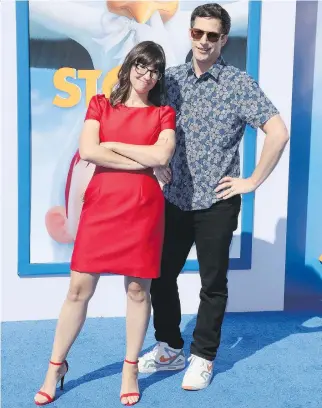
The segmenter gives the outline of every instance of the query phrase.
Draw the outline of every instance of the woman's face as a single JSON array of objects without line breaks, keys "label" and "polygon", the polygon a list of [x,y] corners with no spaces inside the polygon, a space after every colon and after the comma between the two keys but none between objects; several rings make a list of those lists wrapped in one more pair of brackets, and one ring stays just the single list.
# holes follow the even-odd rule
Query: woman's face
[{"label": "woman's face", "polygon": [[149,93],[150,90],[152,90],[161,76],[159,72],[155,67],[151,66],[146,66],[142,64],[138,63],[133,65],[131,69],[130,76],[130,80],[132,88],[139,94]]}]

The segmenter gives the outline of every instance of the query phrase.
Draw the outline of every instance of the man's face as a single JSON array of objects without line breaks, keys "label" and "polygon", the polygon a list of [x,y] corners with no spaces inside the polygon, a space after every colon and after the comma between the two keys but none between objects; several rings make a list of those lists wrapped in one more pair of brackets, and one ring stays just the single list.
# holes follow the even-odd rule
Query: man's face
[{"label": "man's face", "polygon": [[221,21],[217,19],[211,18],[207,18],[197,17],[194,23],[193,28],[189,31],[192,44],[193,55],[196,61],[203,64],[208,63],[215,63],[221,53],[221,50],[227,41],[227,35],[222,35]]}]

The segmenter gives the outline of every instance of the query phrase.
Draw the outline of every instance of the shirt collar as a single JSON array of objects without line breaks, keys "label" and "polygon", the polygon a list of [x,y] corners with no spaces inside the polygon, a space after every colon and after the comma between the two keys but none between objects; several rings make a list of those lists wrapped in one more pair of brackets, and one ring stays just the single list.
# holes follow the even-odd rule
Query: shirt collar
[{"label": "shirt collar", "polygon": [[[221,55],[219,57],[216,62],[207,72],[209,74],[214,77],[215,80],[218,80],[219,76],[220,73],[223,67],[226,66],[226,63]],[[191,60],[187,65],[187,75],[190,76],[194,74],[195,74],[193,63],[193,60]],[[202,74],[205,75],[206,73]]]}]

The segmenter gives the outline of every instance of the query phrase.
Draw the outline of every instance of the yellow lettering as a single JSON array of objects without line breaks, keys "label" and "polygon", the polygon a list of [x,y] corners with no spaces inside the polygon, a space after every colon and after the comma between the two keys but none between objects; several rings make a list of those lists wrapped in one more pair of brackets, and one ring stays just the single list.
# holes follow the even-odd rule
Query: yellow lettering
[{"label": "yellow lettering", "polygon": [[78,78],[81,79],[85,79],[86,99],[86,105],[87,107],[92,97],[93,96],[97,94],[97,81],[98,79],[101,75],[102,71],[100,70],[79,70],[78,73]]},{"label": "yellow lettering", "polygon": [[[81,70],[77,71],[73,68],[64,67],[56,71],[53,78],[53,83],[57,90],[67,93],[69,97],[63,97],[57,94],[54,98],[53,104],[59,107],[68,108],[75,106],[80,102],[82,96],[81,89],[77,84],[68,81],[67,78],[78,79],[85,79],[86,105],[87,107],[92,97],[97,94],[97,81],[103,72],[100,70]],[[118,82],[118,74],[121,67],[120,65],[115,67],[107,73],[103,81],[102,88],[102,92],[108,98],[117,82]]]},{"label": "yellow lettering", "polygon": [[113,88],[116,84],[118,81],[118,74],[121,67],[122,66],[116,66],[116,67],[109,71],[105,77],[102,85],[102,89],[104,94],[106,98],[109,98]]},{"label": "yellow lettering", "polygon": [[72,68],[61,68],[55,72],[53,79],[54,86],[59,90],[65,92],[70,95],[66,98],[56,95],[53,101],[53,104],[59,107],[72,107],[78,104],[81,99],[81,91],[78,85],[72,83],[67,81],[67,78],[70,77],[76,80],[76,70]]}]

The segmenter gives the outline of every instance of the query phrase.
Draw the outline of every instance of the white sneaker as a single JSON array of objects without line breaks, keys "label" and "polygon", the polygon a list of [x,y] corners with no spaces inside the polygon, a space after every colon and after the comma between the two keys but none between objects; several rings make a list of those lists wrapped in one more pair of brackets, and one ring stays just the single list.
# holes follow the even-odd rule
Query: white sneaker
[{"label": "white sneaker", "polygon": [[206,388],[210,383],[213,373],[213,364],[212,362],[202,358],[195,355],[191,355],[188,360],[190,364],[184,376],[182,384],[182,388],[186,390],[200,390]]},{"label": "white sneaker", "polygon": [[162,342],[158,342],[152,351],[145,354],[139,358],[138,368],[140,373],[152,373],[160,371],[175,370],[180,370],[185,368],[185,364],[186,360],[185,355],[183,349],[175,349],[171,347],[166,343]]}]

